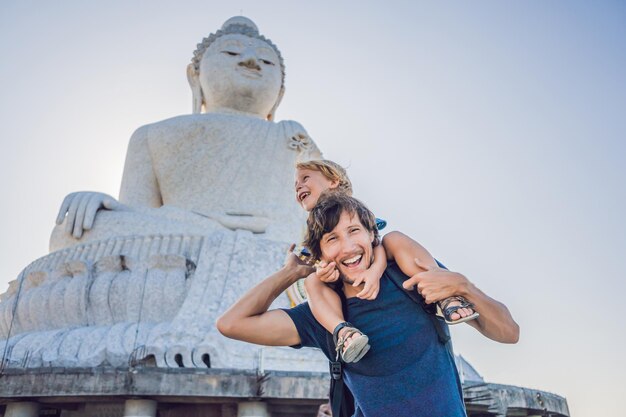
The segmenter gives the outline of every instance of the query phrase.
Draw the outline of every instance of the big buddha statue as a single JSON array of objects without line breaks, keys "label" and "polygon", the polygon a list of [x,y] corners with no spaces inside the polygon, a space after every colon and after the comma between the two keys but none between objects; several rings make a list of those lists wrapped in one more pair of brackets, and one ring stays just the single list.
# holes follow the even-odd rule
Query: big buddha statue
[{"label": "big buddha statue", "polygon": [[[259,359],[259,348],[224,339],[215,329],[214,320],[251,285],[280,267],[289,243],[299,240],[304,214],[293,198],[294,167],[297,160],[321,157],[318,149],[299,122],[273,120],[284,93],[285,66],[278,48],[246,17],[233,17],[198,45],[186,73],[192,91],[193,113],[142,126],[130,137],[119,198],[96,192],[75,192],[64,198],[50,242],[50,253],[30,264],[0,297],[0,347],[11,354],[5,360],[8,366],[122,366],[133,362],[165,367],[228,367],[251,368]],[[265,350],[265,366],[303,370],[311,367],[312,360],[290,350]],[[326,366],[320,356],[320,368]]]}]

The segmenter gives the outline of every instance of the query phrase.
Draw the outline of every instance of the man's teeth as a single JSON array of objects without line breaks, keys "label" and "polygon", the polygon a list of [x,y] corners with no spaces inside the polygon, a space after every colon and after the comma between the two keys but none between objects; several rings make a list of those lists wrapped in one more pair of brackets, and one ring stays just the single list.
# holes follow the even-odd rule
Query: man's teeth
[{"label": "man's teeth", "polygon": [[354,257],[343,261],[344,264],[347,265],[353,264],[357,262],[361,259],[362,255],[358,255]]}]

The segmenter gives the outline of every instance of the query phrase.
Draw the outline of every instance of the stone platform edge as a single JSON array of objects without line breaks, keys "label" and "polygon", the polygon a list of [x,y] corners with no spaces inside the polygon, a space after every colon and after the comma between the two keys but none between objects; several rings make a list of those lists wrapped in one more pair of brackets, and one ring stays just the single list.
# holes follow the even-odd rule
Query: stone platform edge
[{"label": "stone platform edge", "polygon": [[[272,399],[322,401],[328,398],[329,374],[322,372],[267,371],[261,374],[253,370],[229,369],[205,369],[140,367],[132,369],[107,367],[87,368],[49,368],[5,369],[0,376],[0,405],[18,401],[33,400],[50,403],[58,403],[91,400],[105,401],[122,398],[151,398],[158,401],[176,402],[213,403],[247,399],[268,400]],[[570,416],[566,399],[558,395],[538,390],[507,385],[484,383],[466,383],[463,388],[467,410],[482,411],[487,415],[506,415],[515,409],[521,416],[532,410],[556,416]]]}]

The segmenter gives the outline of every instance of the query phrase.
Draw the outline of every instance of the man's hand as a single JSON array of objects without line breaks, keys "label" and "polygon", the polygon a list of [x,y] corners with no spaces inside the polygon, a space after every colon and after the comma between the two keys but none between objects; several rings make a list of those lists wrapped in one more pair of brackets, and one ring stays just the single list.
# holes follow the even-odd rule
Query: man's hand
[{"label": "man's hand", "polygon": [[416,258],[415,261],[418,267],[425,270],[414,275],[403,283],[403,287],[408,290],[417,285],[417,290],[422,296],[427,304],[430,304],[444,299],[454,295],[460,295],[464,294],[469,282],[462,274],[450,271],[429,263],[425,263]]},{"label": "man's hand", "polygon": [[123,208],[124,206],[112,197],[106,194],[97,192],[75,192],[66,196],[61,206],[55,224],[60,225],[65,220],[66,224],[65,229],[66,233],[77,239],[81,238],[84,231],[92,229],[97,211],[101,209],[116,210]]},{"label": "man's hand", "polygon": [[284,263],[284,267],[287,271],[291,271],[297,276],[303,278],[314,272],[315,268],[303,261],[294,254],[293,251],[296,245],[292,244],[289,248]]},{"label": "man's hand", "polygon": [[377,296],[379,292],[380,286],[380,281],[381,275],[375,271],[368,269],[361,276],[357,277],[352,285],[356,288],[364,282],[365,283],[364,288],[355,296],[361,299],[374,300]]},{"label": "man's hand", "polygon": [[322,260],[316,267],[316,275],[319,280],[325,283],[329,283],[337,281],[339,278],[339,272],[336,268],[335,262],[328,263]]}]

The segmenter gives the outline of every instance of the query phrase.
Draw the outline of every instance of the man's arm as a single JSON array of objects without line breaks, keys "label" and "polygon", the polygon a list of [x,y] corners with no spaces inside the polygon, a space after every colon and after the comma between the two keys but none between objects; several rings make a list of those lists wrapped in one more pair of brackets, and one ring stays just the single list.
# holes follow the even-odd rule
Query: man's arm
[{"label": "man's arm", "polygon": [[489,338],[502,343],[517,343],[519,339],[519,326],[513,319],[509,311],[505,305],[488,296],[467,279],[464,275],[434,266],[429,263],[422,264],[417,258],[416,264],[427,271],[416,274],[409,279],[402,285],[408,289],[416,285],[419,292],[429,304],[446,298],[455,295],[463,296],[475,306],[475,310],[481,314],[478,318],[467,323]]},{"label": "man's arm", "polygon": [[274,310],[268,311],[269,306],[283,291],[300,278],[312,272],[313,268],[301,264],[295,255],[290,253],[283,268],[266,278],[246,293],[218,319],[216,324],[218,329],[224,336],[251,343],[270,346],[292,346],[300,343],[300,338],[297,330],[291,318],[283,310]]}]

